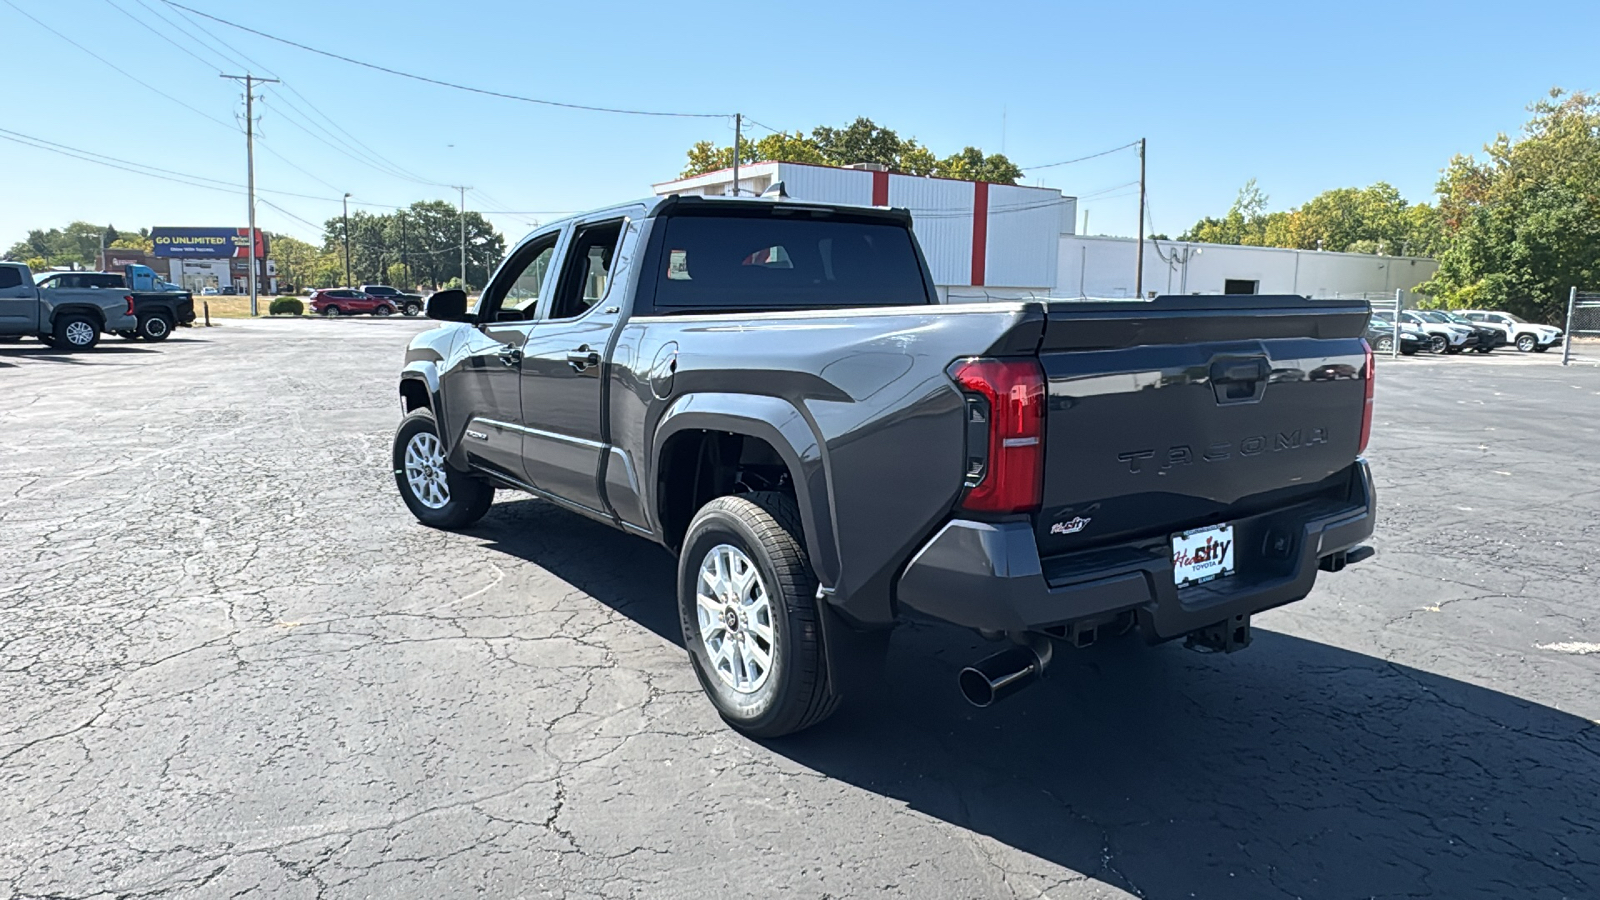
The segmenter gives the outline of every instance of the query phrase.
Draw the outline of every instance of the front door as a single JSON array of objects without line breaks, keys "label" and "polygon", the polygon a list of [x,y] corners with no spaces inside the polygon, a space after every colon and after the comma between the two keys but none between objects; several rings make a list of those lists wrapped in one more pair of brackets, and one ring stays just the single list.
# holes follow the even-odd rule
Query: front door
[{"label": "front door", "polygon": [[34,285],[25,278],[25,271],[21,267],[0,265],[0,334],[12,335],[34,333],[38,328],[39,304]]},{"label": "front door", "polygon": [[[508,264],[509,287],[500,295],[486,295],[479,303],[480,324],[465,332],[464,345],[455,351],[459,362],[451,374],[455,398],[445,405],[463,410],[458,439],[471,463],[525,483],[529,478],[523,460],[526,451],[520,378],[525,348],[560,232],[554,232],[524,246]],[[495,279],[504,285],[508,278]]]},{"label": "front door", "polygon": [[525,455],[527,472],[534,486],[565,501],[608,515],[598,479],[604,448],[602,403],[606,349],[620,317],[619,289],[612,291],[612,275],[625,268],[617,263],[631,253],[634,230],[621,218],[579,225],[570,241],[548,312],[529,334],[522,363],[522,415],[525,425]]}]

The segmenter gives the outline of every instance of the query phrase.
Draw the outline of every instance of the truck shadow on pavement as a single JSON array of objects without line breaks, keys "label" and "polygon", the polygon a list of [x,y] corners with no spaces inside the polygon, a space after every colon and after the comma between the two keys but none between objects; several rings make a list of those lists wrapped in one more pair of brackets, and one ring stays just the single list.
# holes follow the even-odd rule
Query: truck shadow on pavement
[{"label": "truck shadow on pavement", "polygon": [[[1429,896],[1518,898],[1596,896],[1600,882],[1600,728],[1588,720],[1483,687],[1294,636],[1259,629],[1249,650],[1229,656],[1204,656],[1171,644],[1151,648],[1132,638],[1089,650],[1061,652],[1048,680],[995,708],[974,711],[961,700],[954,682],[960,667],[997,648],[959,629],[915,623],[896,632],[880,688],[855,697],[833,718],[808,732],[764,744],[771,751],[865,793],[831,801],[830,815],[876,795],[977,835],[980,850],[1017,890],[1072,895],[1060,882],[1085,878],[1154,900],[1189,898]],[[673,594],[674,562],[655,547],[533,500],[500,505],[477,533],[505,552],[539,565],[666,639],[681,644]]]}]

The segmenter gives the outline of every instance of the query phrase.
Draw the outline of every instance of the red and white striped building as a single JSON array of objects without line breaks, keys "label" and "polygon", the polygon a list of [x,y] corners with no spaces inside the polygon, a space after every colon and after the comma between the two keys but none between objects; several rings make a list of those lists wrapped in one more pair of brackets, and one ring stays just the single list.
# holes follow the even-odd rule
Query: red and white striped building
[{"label": "red and white striped building", "polygon": [[[1058,259],[1062,235],[1073,235],[1077,201],[1055,189],[1004,185],[898,174],[866,166],[847,168],[785,162],[764,162],[740,167],[740,195],[752,197],[781,180],[788,196],[796,200],[909,208],[915,229],[944,302],[976,301],[1053,293],[1058,277]],[[654,185],[655,194],[731,195],[732,170],[723,170]]]}]

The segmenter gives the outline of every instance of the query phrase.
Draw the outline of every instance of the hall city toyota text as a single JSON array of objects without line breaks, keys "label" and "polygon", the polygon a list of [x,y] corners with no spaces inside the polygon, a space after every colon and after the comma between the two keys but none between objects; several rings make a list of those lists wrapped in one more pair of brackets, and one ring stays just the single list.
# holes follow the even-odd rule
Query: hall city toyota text
[{"label": "hall city toyota text", "polygon": [[[1300,449],[1328,443],[1328,429],[1320,427],[1307,430],[1299,429],[1289,432],[1280,432],[1271,437],[1259,434],[1236,441],[1215,442],[1207,446],[1199,453],[1190,445],[1172,445],[1161,455],[1163,462],[1154,470],[1159,472],[1194,463],[1197,459],[1206,463],[1215,463],[1238,457],[1249,458],[1266,453]],[[1155,448],[1119,453],[1117,457],[1119,461],[1127,464],[1129,473],[1136,474],[1149,468],[1146,464],[1159,456]]]},{"label": "hall city toyota text", "polygon": [[1233,542],[1232,540],[1218,541],[1214,538],[1207,538],[1205,546],[1194,549],[1192,553],[1188,550],[1178,550],[1174,552],[1173,563],[1175,567],[1222,561],[1226,558],[1227,553]]}]

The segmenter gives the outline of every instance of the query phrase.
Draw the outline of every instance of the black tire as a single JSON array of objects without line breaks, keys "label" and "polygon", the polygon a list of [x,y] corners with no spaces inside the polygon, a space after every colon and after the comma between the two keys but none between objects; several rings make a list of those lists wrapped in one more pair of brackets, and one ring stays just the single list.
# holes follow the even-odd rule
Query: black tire
[{"label": "black tire", "polygon": [[1417,347],[1407,348],[1402,345],[1402,347],[1400,351],[1401,355],[1408,356],[1414,356],[1419,352]]},{"label": "black tire", "polygon": [[1541,353],[1547,352],[1551,347],[1553,345],[1538,345],[1534,348],[1534,352]]},{"label": "black tire", "polygon": [[1475,351],[1481,354],[1487,354],[1492,352],[1494,348],[1492,345],[1480,345],[1475,348]]},{"label": "black tire", "polygon": [[1386,353],[1392,353],[1394,345],[1394,340],[1392,336],[1380,336],[1377,340],[1373,348],[1375,352]]},{"label": "black tire", "polygon": [[1429,348],[1431,352],[1438,354],[1446,353],[1449,349],[1449,339],[1441,335],[1436,334],[1429,337]]},{"label": "black tire", "polygon": [[341,310],[336,306],[329,306],[324,308],[323,313],[324,316],[330,318],[341,316]]},{"label": "black tire", "polygon": [[388,317],[394,314],[395,311],[393,307],[387,305],[378,307],[373,311],[373,315],[377,317]]},{"label": "black tire", "polygon": [[401,422],[393,443],[392,458],[398,489],[409,510],[424,525],[445,530],[456,530],[468,527],[481,519],[491,506],[495,489],[477,476],[458,470],[445,463],[440,468],[449,496],[442,506],[434,506],[416,495],[406,470],[406,451],[413,438],[423,432],[437,439],[439,435],[435,419],[430,410],[419,409],[411,412]]},{"label": "black tire", "polygon": [[[715,498],[697,513],[688,529],[679,563],[679,605],[685,645],[702,688],[725,721],[740,732],[756,738],[773,738],[797,732],[821,722],[837,709],[840,697],[828,676],[821,615],[816,598],[817,585],[802,540],[803,531],[795,501],[783,494],[761,492]],[[739,549],[754,563],[767,594],[772,630],[770,667],[763,682],[749,693],[740,692],[717,674],[699,624],[697,597],[701,566],[713,550],[724,543]]]},{"label": "black tire", "polygon": [[403,314],[408,317],[414,317],[418,315],[422,312],[422,308],[420,304],[414,303],[406,303],[403,308]]},{"label": "black tire", "polygon": [[141,334],[136,330],[126,330],[116,332],[117,336],[130,341],[139,339]]},{"label": "black tire", "polygon": [[67,351],[82,351],[91,349],[97,345],[100,337],[99,323],[87,314],[69,313],[56,320],[52,336],[52,346]]},{"label": "black tire", "polygon": [[171,336],[173,325],[172,320],[165,315],[159,313],[139,318],[138,324],[138,336],[148,341],[157,342],[163,341]]},{"label": "black tire", "polygon": [[1518,351],[1526,353],[1535,351],[1537,347],[1537,340],[1533,335],[1525,334],[1517,338],[1515,344]]},{"label": "black tire", "polygon": [[1466,349],[1462,346],[1452,346],[1447,348],[1447,354],[1452,355],[1456,355],[1462,353]]}]

